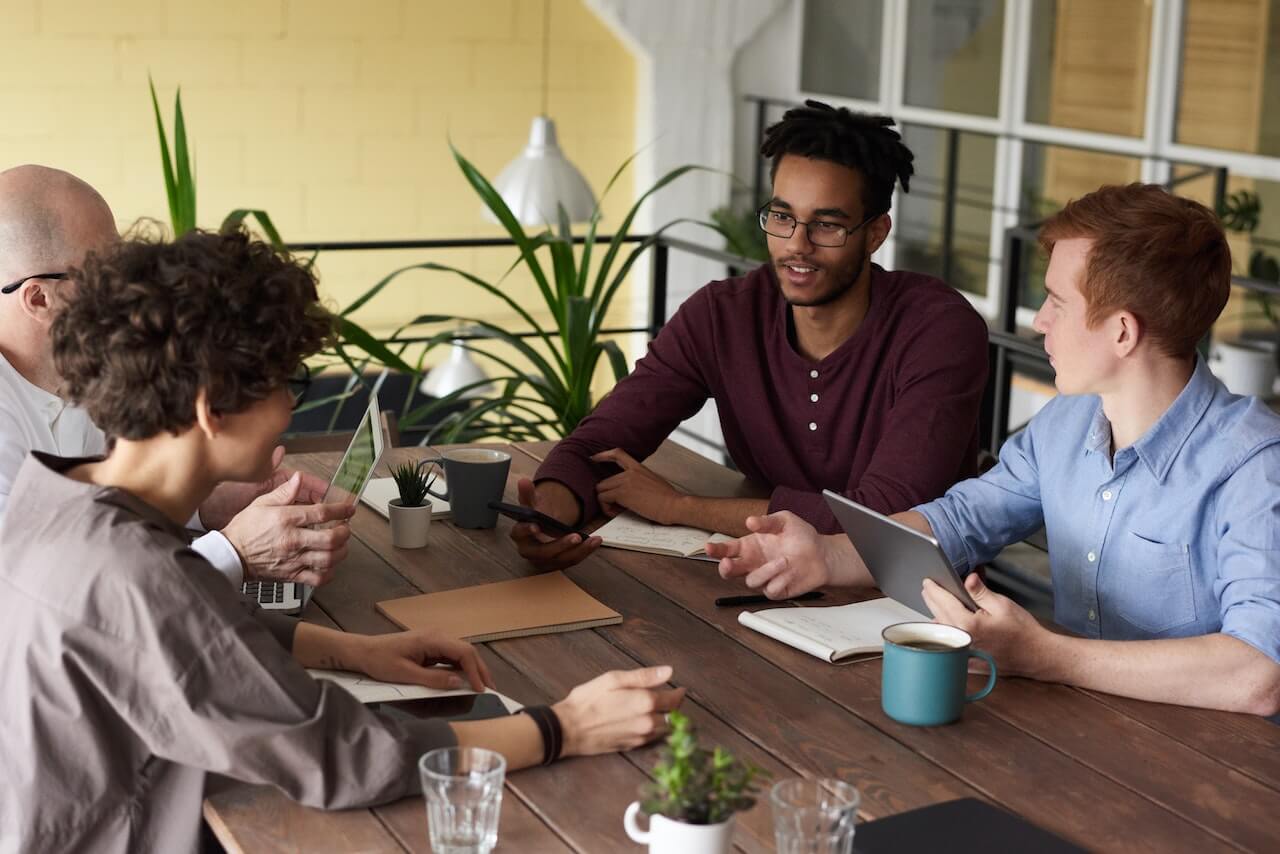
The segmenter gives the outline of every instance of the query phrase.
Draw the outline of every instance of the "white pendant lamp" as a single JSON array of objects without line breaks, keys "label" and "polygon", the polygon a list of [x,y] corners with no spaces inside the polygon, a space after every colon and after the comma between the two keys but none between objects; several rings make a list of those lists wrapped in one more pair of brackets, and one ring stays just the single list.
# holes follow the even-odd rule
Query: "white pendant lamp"
[{"label": "white pendant lamp", "polygon": [[[487,375],[471,356],[460,340],[454,339],[447,359],[429,370],[419,386],[419,391],[424,394],[436,398],[444,397],[467,386],[486,380]],[[492,383],[487,383],[469,389],[459,396],[463,399],[486,397],[492,390]]]},{"label": "white pendant lamp", "polygon": [[[554,121],[547,114],[547,104],[550,4],[544,0],[543,37],[542,113],[533,119],[528,143],[522,152],[501,171],[493,184],[520,224],[533,226],[554,225],[559,221],[559,208],[563,207],[570,222],[583,222],[590,218],[596,206],[596,200],[590,186],[579,170],[565,157],[558,144]],[[488,221],[497,222],[496,218],[486,206],[482,212]]]}]

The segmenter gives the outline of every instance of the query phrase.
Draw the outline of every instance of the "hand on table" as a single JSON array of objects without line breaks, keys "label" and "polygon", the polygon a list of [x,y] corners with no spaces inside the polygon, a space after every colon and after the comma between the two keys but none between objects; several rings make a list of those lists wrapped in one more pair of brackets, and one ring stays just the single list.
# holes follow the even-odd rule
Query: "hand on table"
[{"label": "hand on table", "polygon": [[[521,555],[539,569],[545,571],[565,569],[580,562],[596,550],[603,541],[598,537],[589,537],[584,541],[577,533],[557,537],[545,533],[537,524],[524,522],[513,525],[510,535]],[[579,513],[576,507],[570,508],[570,504],[576,505],[576,498],[561,483],[545,482],[536,486],[530,479],[522,478],[518,483],[518,499],[521,504],[539,511],[568,524],[574,524]],[[562,490],[565,495],[557,496],[557,490]]]},{"label": "hand on table", "polygon": [[[346,557],[350,528],[346,522],[354,513],[354,505],[346,503],[314,504],[303,505],[295,503],[303,492],[305,480],[301,474],[295,472],[275,489],[259,497],[237,515],[222,529],[222,533],[237,551],[244,565],[246,580],[292,581],[318,586],[331,580],[336,565]],[[321,529],[311,527],[328,522],[340,523]]]},{"label": "hand on table", "polygon": [[[266,479],[258,482],[225,482],[218,485],[199,509],[200,520],[207,530],[220,530],[226,526],[254,500],[280,487],[294,475],[296,471],[279,467],[285,453],[284,446],[277,446],[273,453],[273,474]],[[308,473],[299,473],[302,482],[294,501],[301,504],[314,504],[322,501],[328,486],[327,481]]]},{"label": "hand on table", "polygon": [[832,583],[831,561],[827,546],[828,539],[822,536],[808,523],[789,511],[782,511],[764,516],[751,516],[746,519],[746,525],[752,533],[732,541],[707,543],[706,550],[707,556],[719,559],[718,568],[722,579],[743,578],[748,588],[761,589],[771,599],[789,598]]},{"label": "hand on table", "polygon": [[[451,690],[469,687],[478,693],[495,686],[488,669],[471,644],[427,630],[412,630],[379,635],[353,636],[355,648],[347,666],[381,681],[422,685],[430,688]],[[449,664],[452,669],[441,668],[439,664]]]},{"label": "hand on table", "polygon": [[[957,627],[969,633],[973,639],[973,647],[988,652],[995,660],[1000,675],[1021,675],[1035,677],[1047,661],[1047,641],[1052,639],[1052,633],[1038,622],[1030,613],[1010,599],[987,588],[977,573],[970,573],[965,580],[965,588],[980,610],[972,613],[952,594],[927,578],[923,583],[922,596],[937,622]],[[974,659],[970,664],[981,664],[981,673],[987,670],[986,665]]]},{"label": "hand on table", "polygon": [[668,729],[664,715],[679,706],[685,695],[685,688],[667,689],[659,688],[672,677],[672,667],[665,665],[636,670],[608,672],[574,688],[566,698],[551,707],[561,722],[565,740],[562,755],[591,755],[635,748],[662,736]]},{"label": "hand on table", "polygon": [[597,484],[597,494],[603,510],[608,516],[617,516],[624,508],[659,524],[677,524],[673,511],[682,494],[669,483],[633,458],[622,449],[615,448],[592,455],[591,461],[596,463],[609,462],[623,469],[620,473],[607,478]]}]

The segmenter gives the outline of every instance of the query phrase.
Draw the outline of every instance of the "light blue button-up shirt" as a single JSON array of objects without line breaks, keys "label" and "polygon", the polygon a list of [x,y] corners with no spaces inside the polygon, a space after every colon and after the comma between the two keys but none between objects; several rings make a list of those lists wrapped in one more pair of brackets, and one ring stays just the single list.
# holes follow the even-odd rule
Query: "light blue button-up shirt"
[{"label": "light blue button-up shirt", "polygon": [[1199,359],[1190,381],[1164,415],[1135,443],[1111,456],[1111,428],[1097,396],[1061,396],[1049,402],[1022,431],[1004,444],[998,465],[982,477],[959,483],[938,500],[915,508],[927,518],[945,554],[962,574],[1045,525],[1047,534],[1057,623],[1086,637],[1122,640],[1196,636],[1220,632],[1241,639],[1280,663],[1280,417],[1256,399],[1232,395]]}]

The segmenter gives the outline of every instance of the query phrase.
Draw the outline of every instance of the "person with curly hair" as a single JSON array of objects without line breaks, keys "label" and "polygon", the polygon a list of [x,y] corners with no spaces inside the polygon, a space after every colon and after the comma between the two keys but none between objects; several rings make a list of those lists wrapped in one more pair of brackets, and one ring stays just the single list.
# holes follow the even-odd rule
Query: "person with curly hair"
[{"label": "person with curly hair", "polygon": [[[0,171],[0,519],[7,508],[14,477],[27,453],[34,450],[69,456],[99,455],[106,449],[106,437],[81,408],[68,405],[60,394],[62,385],[51,356],[48,332],[54,310],[68,293],[67,273],[91,250],[113,244],[119,237],[109,205],[90,185],[68,173],[34,164]],[[278,468],[256,483],[221,483],[188,522],[188,527],[208,529],[193,545],[239,589],[243,580],[294,580],[314,585],[326,583],[345,554],[349,531],[344,524],[317,531],[312,525],[347,519],[351,509],[341,504],[321,505],[327,483],[315,476]],[[280,447],[275,462],[284,455]]]},{"label": "person with curly hair", "polygon": [[[521,502],[577,528],[598,515],[629,511],[659,524],[685,525],[736,536],[748,533],[743,520],[755,514],[789,509],[827,534],[840,529],[820,494],[828,488],[885,514],[900,511],[942,494],[953,483],[976,472],[978,420],[987,374],[987,325],[962,294],[930,275],[883,269],[870,260],[891,232],[890,208],[895,184],[907,192],[914,159],[889,119],[811,101],[789,111],[766,131],[760,153],[772,161],[772,197],[757,211],[771,260],[744,276],[710,283],[689,297],[651,343],[648,353],[579,426],[552,450],[531,480],[520,483]],[[683,494],[643,463],[680,424],[700,411],[709,400],[714,401],[729,458],[767,498],[728,498]],[[522,522],[511,531],[521,554],[538,567],[555,570],[579,562],[601,544],[600,537],[553,536]]]},{"label": "person with curly hair", "polygon": [[577,687],[557,704],[498,719],[454,723],[380,716],[332,682],[313,680],[303,666],[356,669],[393,681],[417,681],[438,662],[455,665],[477,691],[493,681],[470,645],[424,631],[365,637],[298,622],[288,638],[275,638],[217,572],[187,545],[182,525],[221,481],[255,481],[271,475],[276,439],[288,423],[295,400],[288,380],[332,332],[330,316],[319,308],[313,275],[285,255],[245,235],[192,232],[171,243],[129,240],[90,254],[72,280],[75,296],[64,301],[51,326],[51,355],[66,394],[116,440],[106,458],[66,458],[35,452],[21,465],[0,530],[0,619],[7,631],[0,657],[0,826],[19,849],[188,852],[197,848],[205,774],[213,772],[241,781],[274,785],[294,800],[323,809],[367,806],[409,795],[416,789],[415,760],[428,749],[452,744],[482,746],[504,753],[511,768],[638,746],[664,731],[664,713],[680,704],[684,690],[660,687],[672,677],[669,666],[608,673]]}]

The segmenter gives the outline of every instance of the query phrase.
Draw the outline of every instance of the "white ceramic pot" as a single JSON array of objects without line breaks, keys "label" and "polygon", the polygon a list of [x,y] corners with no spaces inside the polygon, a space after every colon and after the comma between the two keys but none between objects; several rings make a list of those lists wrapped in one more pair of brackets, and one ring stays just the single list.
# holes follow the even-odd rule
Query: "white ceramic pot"
[{"label": "white ceramic pot", "polygon": [[1210,353],[1209,364],[1213,372],[1232,393],[1243,395],[1254,395],[1269,399],[1272,395],[1272,391],[1277,375],[1276,355],[1271,349],[1241,341],[1230,342],[1219,341],[1213,343]]},{"label": "white ceramic pot", "polygon": [[712,825],[695,825],[673,820],[659,815],[649,816],[648,831],[641,829],[637,821],[641,808],[640,802],[633,802],[628,808],[624,816],[624,829],[632,840],[648,847],[649,854],[727,854],[731,853],[734,822],[733,818],[721,823]]},{"label": "white ceramic pot", "polygon": [[432,507],[430,502],[418,507],[404,507],[398,497],[389,501],[388,510],[393,546],[404,549],[422,548],[427,545],[428,531],[432,514]]}]

